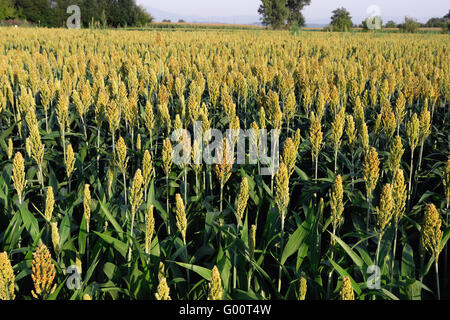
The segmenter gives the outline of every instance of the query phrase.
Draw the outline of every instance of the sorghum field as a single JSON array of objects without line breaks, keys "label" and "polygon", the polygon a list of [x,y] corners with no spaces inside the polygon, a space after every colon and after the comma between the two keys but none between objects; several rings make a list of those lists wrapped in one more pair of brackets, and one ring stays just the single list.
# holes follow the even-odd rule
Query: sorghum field
[{"label": "sorghum field", "polygon": [[[448,256],[450,184],[449,113],[450,89],[450,44],[448,35],[419,35],[303,32],[296,34],[258,30],[184,31],[127,31],[0,28],[0,299],[148,299],[173,300],[240,299],[339,300],[442,299],[450,297]],[[209,144],[208,129],[279,129],[280,165],[271,175],[261,175],[262,163],[240,165],[226,152],[237,139],[221,145],[221,164],[194,163],[178,165],[171,160],[178,141],[171,139],[173,129],[192,130],[194,121],[202,121],[203,141],[181,139],[192,158],[201,156],[201,146]],[[249,143],[261,144],[260,135]]]}]

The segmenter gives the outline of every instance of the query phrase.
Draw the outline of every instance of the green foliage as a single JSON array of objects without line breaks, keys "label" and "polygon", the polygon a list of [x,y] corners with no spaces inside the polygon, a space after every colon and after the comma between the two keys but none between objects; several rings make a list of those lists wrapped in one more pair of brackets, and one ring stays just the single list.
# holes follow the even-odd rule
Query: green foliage
[{"label": "green foliage", "polygon": [[338,31],[340,32],[345,31],[349,31],[351,30],[353,25],[350,14],[344,7],[334,10],[331,19],[330,27],[331,31]]},{"label": "green foliage", "polygon": [[262,3],[259,8],[258,12],[262,17],[262,21],[263,25],[269,26],[275,29],[279,29],[285,26],[287,18],[289,14],[289,11],[287,7],[287,0],[262,0]]},{"label": "green foliage", "polygon": [[14,7],[13,2],[12,0],[0,0],[0,20],[13,19],[17,18],[17,14],[18,14]]},{"label": "green foliage", "polygon": [[420,27],[420,23],[419,23],[414,19],[406,17],[405,18],[404,24],[402,24],[400,28],[403,32],[412,33],[416,33]]},{"label": "green foliage", "polygon": [[397,25],[394,21],[390,20],[392,21],[388,21],[385,25],[385,28],[396,28],[397,26]]},{"label": "green foliage", "polygon": [[263,17],[261,18],[263,25],[268,26],[274,29],[279,29],[288,27],[292,27],[296,26],[301,27],[305,25],[305,21],[302,11],[304,7],[310,4],[310,0],[263,0],[257,12]]},{"label": "green foliage", "polygon": [[[132,26],[141,26],[146,25],[151,22],[153,18],[147,13],[143,7],[136,5],[136,0],[123,0],[119,1],[109,0],[55,0],[51,2],[47,0],[15,0],[15,6],[20,9],[25,19],[33,23],[49,27],[64,27],[69,16],[66,9],[71,5],[75,5],[80,6],[82,26],[86,27],[100,24],[104,27],[108,25],[114,27],[127,25]],[[0,0],[0,4],[4,1],[11,1],[9,0]],[[0,6],[0,18],[1,16],[1,4]]]}]

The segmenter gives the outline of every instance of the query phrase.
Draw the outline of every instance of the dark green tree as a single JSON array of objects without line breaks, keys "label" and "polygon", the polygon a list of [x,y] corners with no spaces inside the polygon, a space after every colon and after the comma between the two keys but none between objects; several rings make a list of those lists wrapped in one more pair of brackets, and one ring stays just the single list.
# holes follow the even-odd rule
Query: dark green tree
[{"label": "dark green tree", "polygon": [[[131,26],[140,25],[144,25],[151,21],[151,16],[147,13],[143,7],[136,5],[136,0],[15,0],[15,6],[26,20],[43,26],[54,27],[64,27],[70,15],[67,12],[67,8],[72,5],[80,6],[82,26],[87,27],[93,22],[114,27],[127,25]],[[12,0],[0,0],[0,4],[4,1],[14,1]]]},{"label": "dark green tree", "polygon": [[257,12],[262,16],[261,21],[262,19],[262,24],[266,26],[270,26],[274,29],[279,29],[286,26],[287,20],[289,16],[289,10],[287,7],[287,0],[263,0]]},{"label": "dark green tree", "polygon": [[291,27],[296,26],[301,27],[305,26],[305,19],[302,13],[303,8],[308,5],[310,5],[311,0],[288,0],[287,2],[287,6],[289,10],[288,21],[289,26]]},{"label": "dark green tree", "polygon": [[18,13],[14,7],[14,5],[13,0],[0,0],[0,20],[13,19],[17,18]]},{"label": "dark green tree", "polygon": [[261,4],[258,10],[258,12],[261,16],[262,25],[269,26],[274,29],[279,29],[287,27],[301,26],[305,26],[305,21],[302,11],[304,7],[310,4],[311,0],[261,0]]},{"label": "dark green tree", "polygon": [[397,24],[393,21],[392,20],[388,21],[385,25],[385,28],[396,28],[397,26]]},{"label": "dark green tree", "polygon": [[333,15],[331,19],[330,27],[332,31],[350,31],[353,25],[350,14],[346,9],[342,7],[337,9],[333,11]]},{"label": "dark green tree", "polygon": [[414,33],[418,31],[418,30],[421,26],[415,19],[411,18],[405,17],[405,22],[400,27],[400,29],[404,32],[410,33]]}]

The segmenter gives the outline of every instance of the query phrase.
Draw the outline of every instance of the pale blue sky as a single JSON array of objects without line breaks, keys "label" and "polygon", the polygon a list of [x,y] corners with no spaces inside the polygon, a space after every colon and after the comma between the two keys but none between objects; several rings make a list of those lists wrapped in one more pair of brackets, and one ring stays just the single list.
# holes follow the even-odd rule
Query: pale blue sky
[{"label": "pale blue sky", "polygon": [[[406,16],[417,17],[442,17],[450,10],[450,4],[448,0],[341,0],[312,0],[310,5],[303,10],[307,20],[312,20],[329,18],[333,10],[338,7],[344,7],[348,9],[353,17],[363,17],[367,16],[366,9],[372,5],[378,5],[381,10],[381,15],[387,17],[402,17]],[[257,10],[261,0],[137,0],[137,3],[145,6],[154,8],[172,13],[201,17],[218,16],[250,16],[257,15]]]}]

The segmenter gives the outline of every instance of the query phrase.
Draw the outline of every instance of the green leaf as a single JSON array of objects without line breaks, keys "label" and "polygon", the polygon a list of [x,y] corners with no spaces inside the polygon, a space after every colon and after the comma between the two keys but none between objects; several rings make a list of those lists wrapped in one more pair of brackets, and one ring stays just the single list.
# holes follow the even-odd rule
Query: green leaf
[{"label": "green leaf", "polygon": [[364,264],[363,260],[342,240],[337,236],[330,233],[332,237],[333,238],[334,238],[339,245],[343,248],[353,261],[358,267],[361,270]]},{"label": "green leaf", "polygon": [[201,276],[208,281],[210,281],[212,276],[212,271],[203,267],[191,264],[178,262],[169,260],[166,261],[168,262],[172,262],[177,264],[189,270],[191,270],[195,272]]},{"label": "green leaf", "polygon": [[359,286],[358,285],[346,270],[341,267],[335,262],[331,259],[330,258],[330,262],[336,270],[341,276],[346,276],[350,278],[352,285],[353,289],[354,289],[358,296],[361,295],[361,291],[362,292]]},{"label": "green leaf", "polygon": [[291,235],[283,251],[280,263],[283,265],[290,256],[296,252],[297,252],[303,241],[307,236],[309,232],[309,226],[306,221],[301,225],[300,225],[296,231]]},{"label": "green leaf", "polygon": [[37,220],[36,219],[28,209],[28,208],[26,203],[18,204],[21,215],[21,217],[26,229],[34,241],[38,240],[39,232],[39,225]]},{"label": "green leaf", "polygon": [[406,243],[403,249],[402,256],[401,273],[403,277],[414,277],[415,270],[414,259],[414,255],[412,247],[407,243]]},{"label": "green leaf", "polygon": [[117,221],[106,207],[106,206],[102,200],[101,202],[98,198],[101,209],[101,210],[105,215],[106,217],[111,223],[121,239],[123,239],[124,232],[123,230]]},{"label": "green leaf", "polygon": [[119,252],[125,259],[126,257],[128,248],[127,244],[126,244],[119,240],[115,238],[114,238],[109,235],[105,233],[101,233],[94,231],[92,231],[104,241],[109,244],[113,246],[113,248]]}]

